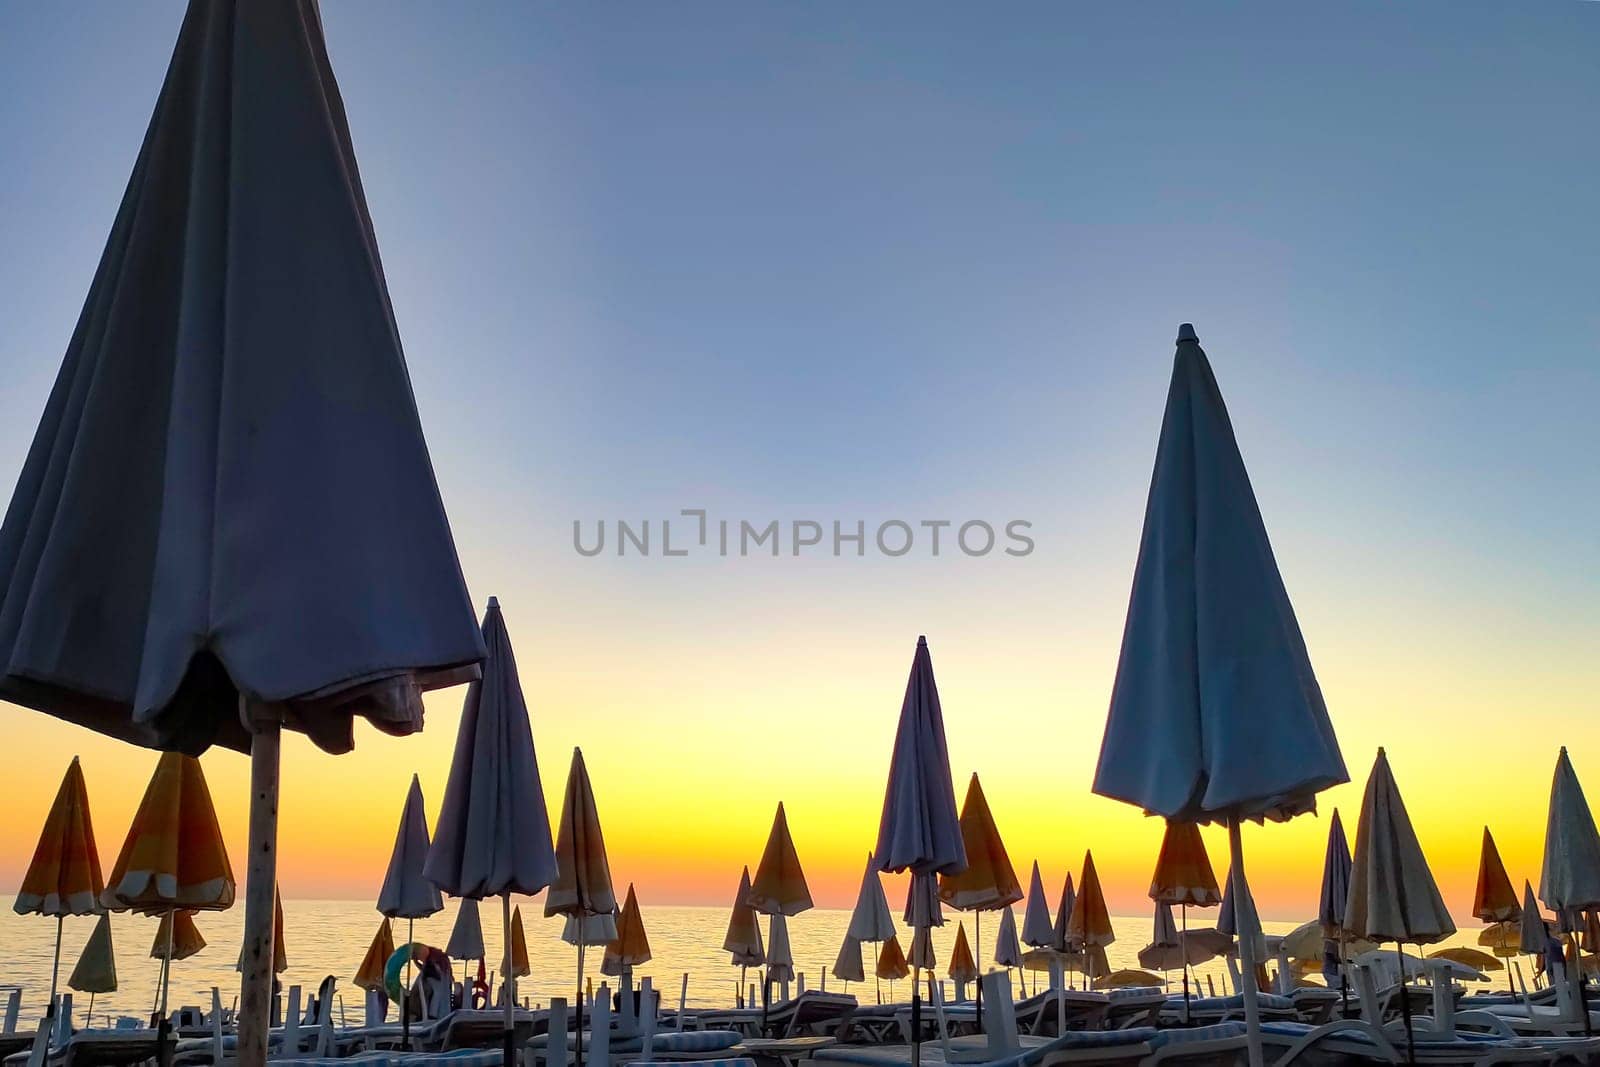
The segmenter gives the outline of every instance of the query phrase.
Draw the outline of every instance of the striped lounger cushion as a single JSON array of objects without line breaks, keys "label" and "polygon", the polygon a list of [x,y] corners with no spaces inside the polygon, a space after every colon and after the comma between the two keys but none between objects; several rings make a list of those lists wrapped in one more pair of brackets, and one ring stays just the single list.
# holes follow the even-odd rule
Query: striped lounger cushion
[{"label": "striped lounger cushion", "polygon": [[[653,1036],[651,1047],[653,1052],[672,1053],[689,1053],[712,1052],[735,1047],[744,1037],[734,1030],[702,1030],[698,1031],[664,1031]],[[642,1047],[642,1040],[637,1038],[612,1043],[611,1050],[616,1052],[639,1051]]]},{"label": "striped lounger cushion", "polygon": [[1221,1040],[1243,1037],[1247,1033],[1245,1024],[1238,1022],[1226,1022],[1206,1026],[1186,1028],[1173,1028],[1157,1031],[1149,1040],[1151,1047],[1157,1049],[1168,1046],[1194,1042]]},{"label": "striped lounger cushion", "polygon": [[503,1051],[498,1049],[468,1049],[439,1053],[399,1052],[376,1052],[341,1058],[285,1058],[272,1061],[275,1067],[496,1067],[503,1063]]}]

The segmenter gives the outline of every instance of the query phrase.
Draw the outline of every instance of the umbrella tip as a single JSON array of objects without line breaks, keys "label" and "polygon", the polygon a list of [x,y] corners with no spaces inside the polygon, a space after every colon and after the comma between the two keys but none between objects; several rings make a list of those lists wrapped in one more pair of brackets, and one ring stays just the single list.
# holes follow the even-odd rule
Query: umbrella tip
[{"label": "umbrella tip", "polygon": [[1178,329],[1177,342],[1181,343],[1186,341],[1191,342],[1197,342],[1198,338],[1194,326],[1190,323],[1181,323]]},{"label": "umbrella tip", "polygon": [[926,646],[927,643],[925,635],[919,635],[918,642],[918,647]]},{"label": "umbrella tip", "polygon": [[490,596],[487,605],[488,609],[498,609],[500,605],[497,596]]}]

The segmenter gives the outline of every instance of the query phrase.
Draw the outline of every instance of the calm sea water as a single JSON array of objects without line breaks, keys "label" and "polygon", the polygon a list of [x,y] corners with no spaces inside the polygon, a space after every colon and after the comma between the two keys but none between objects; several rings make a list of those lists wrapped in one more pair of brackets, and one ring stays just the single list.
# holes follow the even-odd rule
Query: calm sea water
[{"label": "calm sea water", "polygon": [[[688,1000],[691,1006],[725,1006],[732,1003],[739,973],[720,948],[729,915],[722,907],[643,907],[642,912],[654,959],[635,973],[652,977],[669,1005],[676,1003],[682,974],[689,974]],[[381,920],[370,903],[355,901],[284,901],[288,968],[282,984],[315,987],[326,975],[336,975],[351,1024],[359,1021],[364,994],[349,982]],[[225,1003],[231,1003],[238,990],[237,962],[244,912],[241,903],[229,912],[199,914],[197,924],[208,943],[198,955],[173,964],[170,1005],[210,1005],[210,987],[221,987]],[[160,962],[150,955],[158,920],[123,913],[112,917],[119,989],[94,999],[95,1023],[103,1025],[103,1014],[145,1015],[152,1009]],[[8,964],[2,981],[23,986],[23,1019],[37,1019],[48,996],[55,921],[15,914],[7,897],[0,909],[0,948]],[[519,994],[537,1003],[575,991],[576,950],[560,940],[560,921],[542,918],[540,900],[521,901],[533,974],[519,981]],[[849,917],[847,910],[814,909],[788,921],[796,968],[812,989],[835,960]],[[1148,916],[1115,918],[1118,941],[1107,949],[1112,967],[1136,967],[1136,953],[1150,938],[1151,920]],[[95,922],[94,918],[67,919],[63,936],[61,981],[63,987]],[[455,919],[455,901],[448,901],[443,913],[415,923],[415,940],[443,946]],[[971,916],[946,911],[949,924],[935,932],[934,941],[941,967],[947,962],[960,917],[973,937]],[[483,909],[484,936],[492,967],[502,952],[498,909],[487,902]],[[973,943],[981,964],[991,954],[999,920],[991,913],[984,915],[982,947]],[[1199,969],[1222,989],[1227,971],[1218,962]],[[598,985],[600,949],[590,949],[586,968]],[[89,996],[75,993],[75,1015],[80,1025]],[[1287,933],[1295,923],[1264,923],[1268,933]],[[1474,944],[1476,931],[1459,934],[1450,944]],[[910,996],[906,981],[892,984],[896,999]],[[407,937],[403,920],[395,926],[397,943]],[[1195,927],[1212,923],[1213,911],[1194,921]],[[829,976],[826,987],[837,990],[843,984]],[[873,996],[869,958],[867,996]]]}]

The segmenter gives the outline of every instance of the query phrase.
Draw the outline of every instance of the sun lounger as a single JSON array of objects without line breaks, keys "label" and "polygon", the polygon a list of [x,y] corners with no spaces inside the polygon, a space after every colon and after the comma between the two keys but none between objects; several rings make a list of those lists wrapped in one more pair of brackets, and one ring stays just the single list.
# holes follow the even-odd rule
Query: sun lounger
[{"label": "sun lounger", "polygon": [[319,1057],[302,1057],[273,1061],[280,1067],[498,1067],[503,1061],[503,1051],[496,1049],[455,1050],[448,1052],[416,1052],[382,1051],[365,1053],[343,1058]]},{"label": "sun lounger", "polygon": [[[1205,1025],[1244,1019],[1244,998],[1241,993],[1230,996],[1216,997],[1190,998],[1187,1009],[1189,1022]],[[1298,1021],[1299,1014],[1294,1003],[1290,998],[1274,994],[1260,993],[1256,999],[1262,1020]],[[1182,997],[1169,997],[1162,1013],[1163,1022],[1175,1024],[1182,1022],[1185,1009]]]},{"label": "sun lounger", "polygon": [[1054,989],[1048,989],[1015,1004],[1019,1032],[1052,1037],[1061,1031],[1064,1018],[1065,1030],[1094,1030],[1103,1028],[1111,1001],[1107,994],[1098,992]]},{"label": "sun lounger", "polygon": [[786,1002],[768,1010],[764,1030],[768,1036],[785,1037],[822,1034],[832,1030],[842,1018],[858,1006],[855,996],[808,990]]},{"label": "sun lounger", "polygon": [[[950,1060],[940,1042],[925,1042],[920,1050],[923,1063],[933,1065],[961,1064],[965,1067],[1041,1067],[1085,1063],[1135,1063],[1154,1052],[1151,1042],[1159,1032],[1147,1027],[1115,1031],[1070,1031],[1063,1035],[1026,1043],[1001,1059],[986,1059],[962,1055]],[[845,1046],[838,1045],[816,1052],[811,1060],[820,1067],[904,1067],[911,1062],[911,1047],[907,1045]],[[965,1038],[950,1044],[953,1050],[979,1052],[982,1048],[981,1039]]]},{"label": "sun lounger", "polygon": [[1104,1029],[1118,1030],[1138,1026],[1156,1026],[1167,1001],[1167,994],[1159,988],[1128,988],[1109,991]]}]

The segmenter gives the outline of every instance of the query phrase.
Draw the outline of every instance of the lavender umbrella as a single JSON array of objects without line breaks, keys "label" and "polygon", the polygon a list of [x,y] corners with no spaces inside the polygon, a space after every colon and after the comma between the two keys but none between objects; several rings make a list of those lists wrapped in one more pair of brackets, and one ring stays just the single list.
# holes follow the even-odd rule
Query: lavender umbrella
[{"label": "lavender umbrella", "polygon": [[[1234,878],[1244,880],[1240,819],[1285,819],[1314,809],[1316,792],[1349,778],[1218,387],[1192,326],[1179,327],[1174,365],[1094,791],[1177,821],[1228,823]],[[1252,940],[1243,940],[1245,1009],[1251,1067],[1263,1064]]]},{"label": "lavender umbrella", "polygon": [[[899,719],[874,857],[875,866],[882,871],[912,871],[913,886],[908,904],[921,903],[908,917],[908,921],[939,922],[936,875],[958,873],[966,868],[967,862],[960,829],[939,699],[926,637],[919,637]],[[920,1067],[921,1000],[919,979],[914,968],[912,1009],[913,1067]]]},{"label": "lavender umbrella", "polygon": [[[451,894],[475,900],[493,896],[502,898],[503,944],[511,943],[511,894],[535,895],[556,879],[557,867],[528,713],[509,636],[497,598],[490,597],[482,624],[482,636],[487,652],[480,677],[467,691],[442,807],[424,870],[430,881]],[[515,976],[508,972],[503,1043],[506,1067],[514,1063]]]},{"label": "lavender umbrella", "polygon": [[279,731],[286,724],[335,754],[352,748],[356,716],[397,735],[422,728],[421,690],[470,680],[483,653],[429,456],[316,3],[193,0],[185,17],[139,156],[0,530],[0,693],[6,699],[138,744],[197,753],[215,743],[253,754],[239,1057],[247,1067],[264,1063],[271,980]]}]

